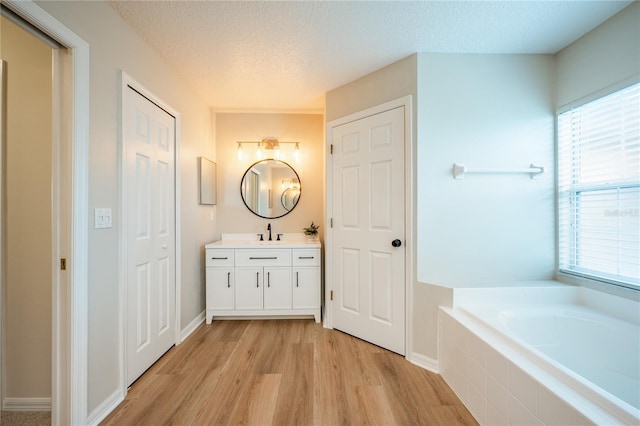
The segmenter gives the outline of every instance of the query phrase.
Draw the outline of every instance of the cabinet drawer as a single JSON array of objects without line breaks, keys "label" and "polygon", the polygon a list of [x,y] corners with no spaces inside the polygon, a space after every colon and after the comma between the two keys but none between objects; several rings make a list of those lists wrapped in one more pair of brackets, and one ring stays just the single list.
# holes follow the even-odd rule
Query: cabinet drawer
[{"label": "cabinet drawer", "polygon": [[320,249],[293,249],[293,266],[320,266]]},{"label": "cabinet drawer", "polygon": [[236,266],[291,266],[291,249],[236,249]]},{"label": "cabinet drawer", "polygon": [[234,266],[234,249],[206,249],[205,258],[206,256],[206,267],[213,267]]}]

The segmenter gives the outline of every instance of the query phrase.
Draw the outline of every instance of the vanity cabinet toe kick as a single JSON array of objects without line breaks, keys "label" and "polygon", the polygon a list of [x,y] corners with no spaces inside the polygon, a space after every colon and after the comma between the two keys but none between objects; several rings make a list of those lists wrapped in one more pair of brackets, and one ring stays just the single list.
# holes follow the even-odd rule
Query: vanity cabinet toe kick
[{"label": "vanity cabinet toe kick", "polygon": [[206,248],[206,323],[210,325],[214,317],[251,317],[314,316],[315,322],[320,322],[321,310],[320,262],[321,250],[317,248],[306,248],[230,249]]}]

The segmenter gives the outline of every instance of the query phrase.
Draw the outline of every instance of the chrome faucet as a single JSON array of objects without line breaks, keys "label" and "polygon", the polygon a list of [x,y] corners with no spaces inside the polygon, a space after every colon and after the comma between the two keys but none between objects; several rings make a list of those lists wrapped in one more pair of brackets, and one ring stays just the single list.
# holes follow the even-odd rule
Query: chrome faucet
[{"label": "chrome faucet", "polygon": [[269,234],[268,239],[270,241],[272,241],[271,224],[269,223],[268,223],[267,230]]}]

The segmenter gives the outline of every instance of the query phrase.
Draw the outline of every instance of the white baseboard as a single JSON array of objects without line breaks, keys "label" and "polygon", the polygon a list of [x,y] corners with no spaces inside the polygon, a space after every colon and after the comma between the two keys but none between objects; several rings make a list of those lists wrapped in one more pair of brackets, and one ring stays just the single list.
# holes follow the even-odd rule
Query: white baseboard
[{"label": "white baseboard", "polygon": [[197,316],[181,331],[180,342],[182,342],[200,326],[205,320],[205,311],[203,311]]},{"label": "white baseboard", "polygon": [[9,411],[51,411],[51,398],[4,398],[2,405],[2,410]]},{"label": "white baseboard", "polygon": [[123,401],[125,396],[118,390],[113,393],[89,414],[87,421],[87,424],[91,426],[97,425],[103,420]]},{"label": "white baseboard", "polygon": [[439,374],[438,364],[437,360],[418,353],[413,353],[406,359],[410,362],[416,365],[434,373]]}]

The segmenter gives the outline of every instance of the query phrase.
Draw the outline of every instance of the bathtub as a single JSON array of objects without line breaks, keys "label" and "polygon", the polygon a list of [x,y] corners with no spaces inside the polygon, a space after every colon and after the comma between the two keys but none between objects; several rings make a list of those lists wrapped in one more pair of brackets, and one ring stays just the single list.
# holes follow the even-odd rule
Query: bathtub
[{"label": "bathtub", "polygon": [[640,310],[637,303],[580,287],[552,285],[548,287],[496,289],[473,289],[466,295],[463,290],[452,308],[441,308],[439,316],[439,370],[444,378],[481,424],[493,425],[558,424],[573,425],[592,424],[605,425],[609,424],[640,425]]}]

